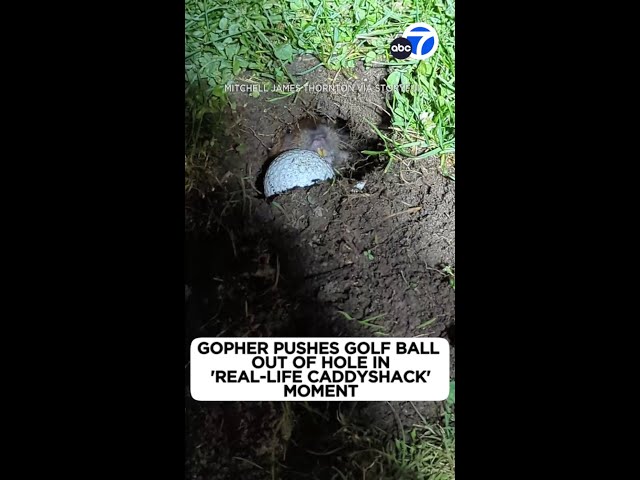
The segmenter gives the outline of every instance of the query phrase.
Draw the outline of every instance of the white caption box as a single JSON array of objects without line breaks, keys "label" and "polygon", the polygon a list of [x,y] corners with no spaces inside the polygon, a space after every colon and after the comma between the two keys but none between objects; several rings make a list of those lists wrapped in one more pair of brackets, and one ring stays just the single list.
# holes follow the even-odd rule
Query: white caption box
[{"label": "white caption box", "polygon": [[449,396],[450,366],[449,342],[442,338],[359,338],[200,338],[193,340],[190,351],[191,395],[197,401],[395,401],[443,401]]}]

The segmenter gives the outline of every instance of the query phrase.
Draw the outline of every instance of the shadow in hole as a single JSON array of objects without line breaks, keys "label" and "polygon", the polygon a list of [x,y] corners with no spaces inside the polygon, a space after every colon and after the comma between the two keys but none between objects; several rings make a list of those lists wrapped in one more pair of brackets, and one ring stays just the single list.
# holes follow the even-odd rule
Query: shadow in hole
[{"label": "shadow in hole", "polygon": [[455,348],[455,323],[454,323],[447,328],[446,335],[448,337],[450,345]]},{"label": "shadow in hole", "polygon": [[[355,139],[351,137],[351,132],[345,119],[339,117],[330,122],[332,127],[347,139],[351,138],[350,144],[344,148],[349,152],[350,158],[348,165],[340,169],[340,174],[345,177],[355,180],[361,180],[369,173],[385,166],[386,162],[378,155],[367,155],[360,152],[366,151],[380,151],[384,150],[384,145],[379,138],[363,138]],[[261,194],[257,197],[264,198],[264,177],[270,165],[281,152],[274,152],[267,159],[258,173],[254,186]],[[292,124],[285,127],[283,132],[288,134],[292,132]],[[322,117],[321,113],[315,112],[314,117],[318,118]]]}]

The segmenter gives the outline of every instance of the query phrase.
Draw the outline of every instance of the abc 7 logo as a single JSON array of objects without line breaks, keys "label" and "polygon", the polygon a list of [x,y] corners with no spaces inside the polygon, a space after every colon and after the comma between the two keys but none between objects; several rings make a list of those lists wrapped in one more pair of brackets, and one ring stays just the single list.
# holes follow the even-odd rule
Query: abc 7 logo
[{"label": "abc 7 logo", "polygon": [[399,59],[406,59],[411,55],[412,51],[412,47],[411,42],[407,39],[403,37],[399,37],[392,41],[390,48],[391,54],[394,58]]}]

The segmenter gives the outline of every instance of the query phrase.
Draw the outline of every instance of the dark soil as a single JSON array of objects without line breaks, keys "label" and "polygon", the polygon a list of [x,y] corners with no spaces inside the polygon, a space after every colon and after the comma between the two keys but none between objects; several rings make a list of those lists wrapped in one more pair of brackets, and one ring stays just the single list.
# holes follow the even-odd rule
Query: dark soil
[{"label": "dark soil", "polygon": [[[209,142],[209,157],[203,166],[211,183],[208,187],[186,193],[185,280],[189,293],[185,306],[186,321],[185,354],[187,365],[190,340],[202,336],[375,336],[373,331],[360,325],[357,320],[383,315],[374,321],[387,336],[441,336],[451,341],[452,378],[455,378],[455,292],[442,268],[455,266],[455,183],[438,173],[439,159],[422,160],[389,167],[377,157],[366,158],[357,151],[379,149],[378,139],[367,121],[384,129],[388,123],[384,94],[374,89],[365,95],[300,92],[297,98],[262,93],[257,99],[245,93],[232,94],[236,109],[208,119],[199,136]],[[421,422],[421,417],[437,422],[443,406],[436,402],[351,402],[273,403],[269,402],[201,403],[192,400],[186,384],[187,479],[331,478],[356,460],[350,447],[374,446],[379,439]],[[261,194],[258,179],[279,131],[307,115],[323,116],[337,121],[349,135],[354,152],[352,167],[338,180],[285,194],[268,203]],[[357,81],[375,86],[384,80],[387,71],[356,69]],[[336,75],[319,68],[298,81],[320,84],[333,80]],[[312,60],[302,59],[291,67],[292,73],[309,70]],[[361,180],[366,182],[362,191],[354,186]],[[354,82],[343,78],[335,81]]]}]

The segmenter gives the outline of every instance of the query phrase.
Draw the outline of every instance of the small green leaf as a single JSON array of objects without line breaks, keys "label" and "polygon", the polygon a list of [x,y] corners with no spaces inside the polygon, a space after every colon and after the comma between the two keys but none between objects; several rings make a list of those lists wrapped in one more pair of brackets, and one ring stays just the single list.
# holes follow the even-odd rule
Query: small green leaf
[{"label": "small green leaf", "polygon": [[293,0],[289,3],[291,11],[292,10],[300,10],[304,8],[303,1],[304,0]]},{"label": "small green leaf", "polygon": [[232,45],[227,45],[225,48],[225,54],[228,59],[233,59],[233,58],[237,53],[240,48],[240,45],[236,44],[230,44]]},{"label": "small green leaf", "polygon": [[213,95],[219,98],[224,98],[225,95],[224,86],[220,85],[216,85],[213,89]]},{"label": "small green leaf", "polygon": [[220,30],[225,31],[227,30],[228,23],[228,19],[226,17],[222,17],[218,25]]},{"label": "small green leaf", "polygon": [[417,71],[419,75],[423,75],[427,76],[431,75],[433,68],[431,64],[427,62],[421,62],[419,66],[418,67]]},{"label": "small green leaf", "polygon": [[398,85],[401,77],[401,73],[398,71],[393,71],[387,78],[387,85],[390,87],[394,87]]},{"label": "small green leaf", "polygon": [[246,60],[236,55],[233,59],[233,72],[234,76],[237,76],[242,70],[247,68],[249,64]]},{"label": "small green leaf", "polygon": [[293,50],[292,46],[288,43],[276,47],[275,49],[275,53],[278,58],[283,61],[291,61],[293,56]]}]

